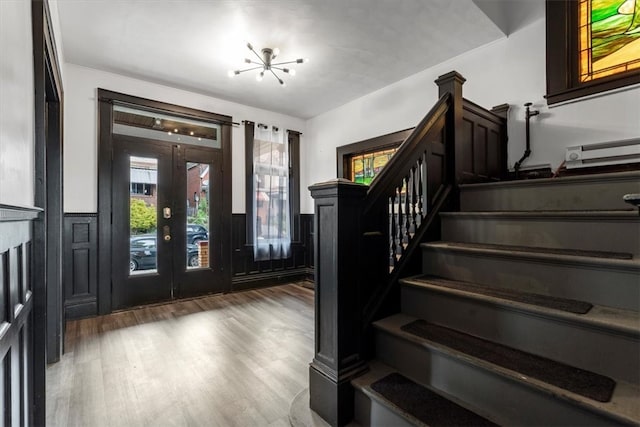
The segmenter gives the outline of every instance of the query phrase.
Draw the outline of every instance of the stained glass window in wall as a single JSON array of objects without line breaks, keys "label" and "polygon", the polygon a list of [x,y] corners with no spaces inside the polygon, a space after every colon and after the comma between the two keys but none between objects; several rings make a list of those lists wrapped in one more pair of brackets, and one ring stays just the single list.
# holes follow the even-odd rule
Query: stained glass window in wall
[{"label": "stained glass window in wall", "polygon": [[396,149],[392,148],[378,151],[353,155],[350,160],[351,174],[351,179],[353,182],[365,184],[369,185],[377,174],[379,174],[382,169],[395,153]]},{"label": "stained glass window in wall", "polygon": [[583,82],[640,68],[640,0],[580,0],[579,9],[579,27],[580,35],[579,39],[580,53],[579,67],[580,73],[580,81]]}]

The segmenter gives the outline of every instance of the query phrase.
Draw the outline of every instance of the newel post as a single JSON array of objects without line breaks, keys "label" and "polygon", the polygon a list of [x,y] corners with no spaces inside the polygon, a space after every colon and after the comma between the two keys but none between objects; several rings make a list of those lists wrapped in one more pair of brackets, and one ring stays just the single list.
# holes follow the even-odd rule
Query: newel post
[{"label": "newel post", "polygon": [[[439,90],[439,98],[449,92],[452,97],[452,107],[449,111],[446,121],[445,133],[446,143],[445,149],[446,163],[446,179],[449,184],[453,184],[455,210],[457,210],[459,200],[457,188],[457,184],[461,181],[463,167],[465,143],[463,140],[463,102],[462,87],[466,79],[456,71],[452,71],[439,77],[435,82],[438,86]],[[468,151],[472,147],[466,147]]]},{"label": "newel post", "polygon": [[314,226],[315,234],[314,249],[315,263],[315,355],[309,370],[310,407],[332,426],[342,426],[353,419],[354,391],[349,381],[366,370],[367,366],[361,355],[361,303],[359,299],[358,258],[360,251],[360,222],[362,206],[368,187],[342,179],[337,179],[308,187],[315,202]]}]

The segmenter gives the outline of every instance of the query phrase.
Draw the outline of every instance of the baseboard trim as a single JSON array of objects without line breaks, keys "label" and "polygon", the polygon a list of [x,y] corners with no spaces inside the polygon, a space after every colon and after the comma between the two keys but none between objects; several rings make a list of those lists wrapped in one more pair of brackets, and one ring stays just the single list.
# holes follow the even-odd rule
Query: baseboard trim
[{"label": "baseboard trim", "polygon": [[98,315],[97,301],[96,297],[80,301],[74,301],[69,303],[65,305],[65,320],[74,320],[91,317],[94,317]]},{"label": "baseboard trim", "polygon": [[313,278],[313,269],[305,267],[302,268],[269,272],[237,276],[232,278],[232,292],[271,286],[298,280],[308,280],[309,278]]}]

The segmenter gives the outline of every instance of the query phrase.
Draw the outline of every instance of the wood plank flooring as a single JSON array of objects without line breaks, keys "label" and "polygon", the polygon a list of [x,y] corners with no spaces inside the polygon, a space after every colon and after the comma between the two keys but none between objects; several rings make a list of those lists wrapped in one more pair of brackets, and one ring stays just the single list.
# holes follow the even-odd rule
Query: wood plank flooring
[{"label": "wood plank flooring", "polygon": [[308,386],[308,366],[313,356],[313,291],[294,284],[232,294],[211,296],[146,307],[94,318],[68,322],[64,355],[59,363],[50,366],[47,371],[47,426],[289,426],[288,415],[291,402],[297,393]]}]

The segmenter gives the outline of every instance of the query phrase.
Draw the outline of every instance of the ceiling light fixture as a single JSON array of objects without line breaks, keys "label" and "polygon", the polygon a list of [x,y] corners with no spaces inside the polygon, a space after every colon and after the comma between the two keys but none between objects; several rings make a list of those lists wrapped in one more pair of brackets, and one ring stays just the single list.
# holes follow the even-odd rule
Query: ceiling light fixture
[{"label": "ceiling light fixture", "polygon": [[256,55],[260,62],[246,58],[243,61],[248,64],[254,64],[256,66],[241,70],[231,70],[227,73],[229,77],[233,77],[247,71],[260,70],[260,71],[256,76],[256,81],[262,81],[265,72],[270,72],[283,87],[287,84],[276,74],[274,70],[278,70],[295,77],[295,69],[281,67],[282,65],[293,64],[301,64],[310,61],[306,58],[300,58],[295,60],[275,63],[271,62],[279,55],[279,49],[264,48],[261,50],[262,56],[258,54],[250,43],[247,43],[247,48]]}]

